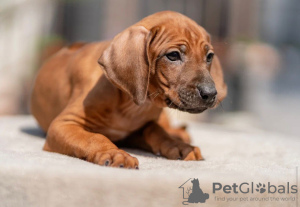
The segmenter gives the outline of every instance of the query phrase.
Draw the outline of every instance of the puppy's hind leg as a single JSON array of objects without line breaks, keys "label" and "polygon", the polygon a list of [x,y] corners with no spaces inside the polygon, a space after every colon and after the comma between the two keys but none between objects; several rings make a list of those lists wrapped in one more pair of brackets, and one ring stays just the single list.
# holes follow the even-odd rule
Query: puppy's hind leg
[{"label": "puppy's hind leg", "polygon": [[183,160],[201,160],[203,159],[199,148],[183,142],[182,140],[178,140],[171,137],[158,123],[154,122],[148,122],[144,127],[133,133],[128,137],[122,141],[121,145],[127,147],[131,147],[143,149],[151,152],[157,155],[161,155],[169,159],[173,159],[174,160],[178,159]]}]

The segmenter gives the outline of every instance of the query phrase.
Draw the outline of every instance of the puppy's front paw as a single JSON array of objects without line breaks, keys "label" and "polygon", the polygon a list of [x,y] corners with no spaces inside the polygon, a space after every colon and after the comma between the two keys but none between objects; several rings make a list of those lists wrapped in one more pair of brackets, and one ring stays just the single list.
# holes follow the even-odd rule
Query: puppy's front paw
[{"label": "puppy's front paw", "polygon": [[124,151],[119,149],[111,149],[111,150],[96,152],[96,153],[93,160],[94,163],[104,166],[119,167],[121,168],[138,169],[139,163],[137,159],[138,158],[133,157]]},{"label": "puppy's front paw", "polygon": [[163,142],[160,147],[160,152],[157,153],[162,154],[160,155],[164,156],[169,159],[176,159],[188,161],[189,160],[203,160],[200,149],[197,147],[192,146],[181,141],[174,141],[169,140]]}]

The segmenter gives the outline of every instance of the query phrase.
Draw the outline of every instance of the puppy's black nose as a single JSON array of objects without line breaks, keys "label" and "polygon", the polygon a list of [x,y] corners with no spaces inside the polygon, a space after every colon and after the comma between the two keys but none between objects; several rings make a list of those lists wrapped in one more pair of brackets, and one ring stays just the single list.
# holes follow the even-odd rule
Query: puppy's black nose
[{"label": "puppy's black nose", "polygon": [[209,103],[213,102],[215,100],[217,93],[216,88],[213,86],[209,86],[205,85],[203,86],[199,86],[198,88],[201,99],[206,102]]}]

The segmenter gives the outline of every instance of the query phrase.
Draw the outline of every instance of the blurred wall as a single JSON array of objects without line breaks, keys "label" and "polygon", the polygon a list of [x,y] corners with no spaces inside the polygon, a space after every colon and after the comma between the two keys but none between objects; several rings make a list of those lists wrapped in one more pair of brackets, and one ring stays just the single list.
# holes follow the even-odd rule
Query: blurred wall
[{"label": "blurred wall", "polygon": [[2,0],[0,3],[0,114],[14,114],[27,112],[27,102],[28,94],[31,83],[31,78],[33,74],[33,69],[37,67],[37,62],[39,55],[39,41],[41,37],[51,35],[51,26],[53,23],[53,17],[55,13],[56,3],[50,0],[12,0],[6,1]]}]

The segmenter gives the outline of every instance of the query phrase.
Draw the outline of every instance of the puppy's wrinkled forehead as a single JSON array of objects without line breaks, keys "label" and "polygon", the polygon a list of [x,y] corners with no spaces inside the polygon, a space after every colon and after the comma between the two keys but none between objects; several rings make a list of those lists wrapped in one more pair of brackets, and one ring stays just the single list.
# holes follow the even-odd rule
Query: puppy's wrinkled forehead
[{"label": "puppy's wrinkled forehead", "polygon": [[182,41],[194,45],[200,44],[200,42],[204,40],[210,43],[210,37],[206,31],[193,20],[179,13],[170,11],[163,11],[165,12],[160,12],[149,16],[143,19],[136,24],[143,26],[152,32],[159,32],[162,34],[161,41],[166,40],[167,42],[174,41]]},{"label": "puppy's wrinkled forehead", "polygon": [[[168,49],[173,47],[181,50],[181,52],[185,52],[184,49],[196,55],[194,57],[201,58],[203,52],[204,55],[205,46],[210,43],[210,37],[206,31],[193,20],[179,13],[170,11],[164,11],[149,16],[143,19],[136,24],[144,27],[149,30],[151,35],[150,49],[154,57],[158,57],[164,54]],[[187,48],[180,48],[183,44]]]}]

